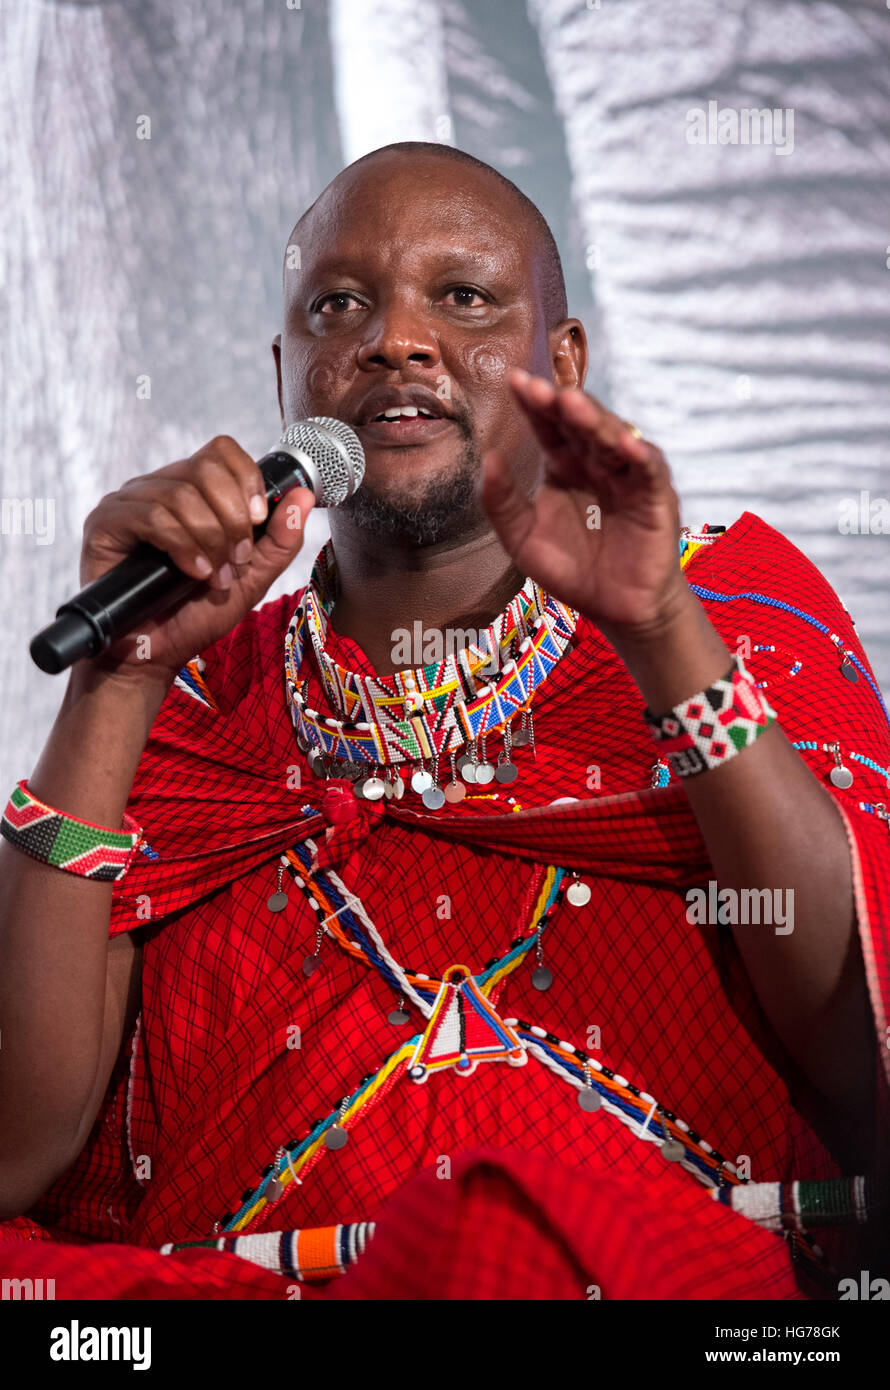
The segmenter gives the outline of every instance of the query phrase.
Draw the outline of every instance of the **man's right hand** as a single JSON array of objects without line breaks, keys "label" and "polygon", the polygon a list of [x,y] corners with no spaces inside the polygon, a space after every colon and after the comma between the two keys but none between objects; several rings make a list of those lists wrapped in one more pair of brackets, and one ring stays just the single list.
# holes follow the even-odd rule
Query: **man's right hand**
[{"label": "man's right hand", "polygon": [[[238,624],[301,549],[305,520],[315,500],[307,489],[291,489],[273,510],[266,533],[254,545],[252,526],[267,515],[261,475],[256,463],[229,437],[216,438],[191,457],[130,481],[102,499],[85,522],[81,569],[83,585],[101,576],[146,540],[166,552],[181,571],[202,582],[171,611],[141,625],[96,657],[76,662],[55,723],[28,785],[49,806],[96,825],[120,826],[143,750],[166,693],[181,666]],[[128,932],[108,943],[113,884],[72,875],[33,859],[3,840],[0,844],[0,1016],[4,1026],[0,1059],[0,1218],[23,1215],[74,1161],[91,1132],[116,1061],[139,1009],[139,942]],[[262,508],[251,517],[250,501],[262,496]]]},{"label": "man's right hand", "polygon": [[292,488],[273,510],[266,533],[254,544],[252,527],[268,514],[262,477],[256,462],[229,436],[217,436],[189,458],[132,479],[102,498],[85,521],[80,574],[82,586],[104,574],[144,541],[167,553],[181,571],[203,582],[175,607],[141,624],[88,663],[113,675],[171,682],[184,663],[234,627],[259,600],[301,549],[306,519],[316,499],[304,488]]}]

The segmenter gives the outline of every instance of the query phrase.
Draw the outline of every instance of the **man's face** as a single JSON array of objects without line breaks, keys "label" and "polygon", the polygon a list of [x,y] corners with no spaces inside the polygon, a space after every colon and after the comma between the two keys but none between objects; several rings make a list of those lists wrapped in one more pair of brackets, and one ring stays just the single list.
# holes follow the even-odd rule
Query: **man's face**
[{"label": "man's face", "polygon": [[[487,174],[436,157],[386,154],[345,170],[324,194],[297,233],[301,268],[285,271],[285,318],[277,358],[283,425],[313,415],[331,415],[355,427],[367,458],[365,481],[356,496],[331,516],[332,523],[368,527],[419,545],[472,536],[489,528],[474,493],[484,450],[496,445],[511,459],[519,477],[531,485],[538,468],[538,451],[504,380],[507,369],[516,365],[549,377],[552,373],[544,310],[540,301],[540,251],[514,200]],[[376,417],[403,404],[429,413],[381,421]]]}]

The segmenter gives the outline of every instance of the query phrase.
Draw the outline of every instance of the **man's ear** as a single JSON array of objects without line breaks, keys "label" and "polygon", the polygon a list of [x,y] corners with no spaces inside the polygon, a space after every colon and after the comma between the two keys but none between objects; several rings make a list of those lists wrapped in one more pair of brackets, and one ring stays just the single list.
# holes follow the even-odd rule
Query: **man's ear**
[{"label": "man's ear", "polygon": [[283,402],[281,364],[281,334],[276,334],[272,343],[272,351],[275,362],[277,382],[277,391],[281,421],[283,431],[287,427],[284,415]]},{"label": "man's ear", "polygon": [[588,348],[585,330],[580,321],[573,318],[562,321],[550,332],[549,336],[554,385],[558,387],[573,387],[582,388],[587,375],[588,361]]}]

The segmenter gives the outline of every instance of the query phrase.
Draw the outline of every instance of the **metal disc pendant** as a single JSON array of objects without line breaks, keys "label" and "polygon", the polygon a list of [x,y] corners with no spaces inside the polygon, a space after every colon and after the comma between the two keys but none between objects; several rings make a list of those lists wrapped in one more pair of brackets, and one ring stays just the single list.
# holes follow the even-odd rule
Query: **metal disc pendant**
[{"label": "metal disc pendant", "polygon": [[500,783],[511,783],[516,780],[518,773],[518,769],[515,763],[509,762],[498,763],[498,765],[495,770],[495,778]]},{"label": "metal disc pendant", "polygon": [[341,764],[341,774],[343,778],[351,782],[355,782],[363,778],[366,764],[350,761],[346,761]]},{"label": "metal disc pendant", "polygon": [[267,1201],[274,1202],[278,1200],[282,1194],[284,1189],[280,1179],[276,1176],[271,1179],[266,1188],[264,1195]]},{"label": "metal disc pendant", "polygon": [[682,1143],[675,1139],[671,1138],[662,1143],[660,1147],[660,1152],[665,1159],[670,1162],[675,1162],[679,1161],[685,1157],[685,1149]]},{"label": "metal disc pendant", "polygon": [[422,793],[422,800],[425,807],[431,810],[439,810],[445,803],[445,795],[442,789],[436,786],[432,786]]},{"label": "metal disc pendant", "polygon": [[410,1021],[410,1015],[403,1009],[397,1007],[390,1012],[387,1017],[387,1021],[394,1026],[402,1026]]},{"label": "metal disc pendant", "polygon": [[836,788],[843,789],[849,788],[853,782],[853,775],[850,769],[844,766],[836,765],[831,769],[830,776],[830,781]]},{"label": "metal disc pendant", "polygon": [[380,800],[385,794],[385,785],[383,780],[378,777],[371,777],[362,782],[362,792],[363,798],[373,802]]},{"label": "metal disc pendant", "polygon": [[446,801],[453,804],[461,801],[466,795],[466,788],[461,780],[447,785],[444,789],[444,794]]},{"label": "metal disc pendant", "polygon": [[520,747],[527,746],[530,741],[530,736],[527,729],[521,728],[512,734],[512,745]]},{"label": "metal disc pendant", "polygon": [[859,675],[857,668],[851,662],[844,660],[841,665],[841,672],[847,680],[853,683],[858,683]]},{"label": "metal disc pendant", "polygon": [[352,784],[353,794],[356,799],[364,799],[363,786],[364,784],[362,780],[358,780]]},{"label": "metal disc pendant", "polygon": [[333,1150],[338,1150],[343,1148],[348,1142],[348,1132],[336,1123],[328,1128],[325,1132],[324,1141],[327,1148]]},{"label": "metal disc pendant", "polygon": [[305,977],[309,978],[314,974],[324,969],[323,963],[318,955],[310,955],[303,960],[302,971]]},{"label": "metal disc pendant", "polygon": [[308,756],[308,762],[311,769],[317,776],[324,776],[324,765],[323,758],[317,749],[313,749]]},{"label": "metal disc pendant", "polygon": [[457,766],[457,771],[464,782],[470,785],[475,785],[477,778],[477,765],[466,759],[463,765],[459,762]]},{"label": "metal disc pendant", "polygon": [[572,905],[577,907],[586,905],[591,900],[591,890],[588,884],[579,881],[574,881],[569,887],[566,894],[567,901]]},{"label": "metal disc pendant", "polygon": [[495,769],[493,765],[488,763],[479,763],[475,769],[475,779],[477,784],[486,785],[493,781],[495,776]]},{"label": "metal disc pendant", "polygon": [[277,891],[270,896],[267,901],[267,906],[270,911],[275,912],[280,912],[288,905],[288,897],[283,891]]},{"label": "metal disc pendant", "polygon": [[393,791],[393,795],[396,800],[401,800],[404,794],[405,786],[404,782],[401,776],[397,776],[392,783]]},{"label": "metal disc pendant", "polygon": [[543,992],[549,989],[553,982],[553,974],[547,967],[542,965],[535,968],[532,974],[531,980],[534,988],[539,991]]},{"label": "metal disc pendant", "polygon": [[433,786],[433,780],[431,774],[423,769],[419,769],[412,774],[410,786],[415,793],[422,794]]},{"label": "metal disc pendant", "polygon": [[587,1088],[578,1092],[578,1105],[586,1112],[595,1112],[600,1108],[602,1103],[601,1098],[597,1092],[591,1088]]}]

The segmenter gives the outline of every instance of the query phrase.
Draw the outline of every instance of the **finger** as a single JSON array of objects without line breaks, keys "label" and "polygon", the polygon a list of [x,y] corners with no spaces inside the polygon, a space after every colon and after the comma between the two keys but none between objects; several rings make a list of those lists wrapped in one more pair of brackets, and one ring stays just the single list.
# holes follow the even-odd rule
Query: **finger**
[{"label": "finger", "polygon": [[223,462],[231,472],[243,493],[250,518],[254,523],[264,520],[268,513],[265,491],[265,480],[256,462],[231,436],[221,435],[216,437],[193,457],[209,454]]},{"label": "finger", "polygon": [[[198,552],[208,557],[216,574],[211,583],[219,588],[218,576],[221,571],[223,582],[231,580],[232,540],[211,501],[193,480],[175,476],[154,474],[133,481],[122,489],[122,496],[148,504],[157,501],[176,517],[193,538]],[[224,570],[228,564],[229,574]]]},{"label": "finger", "polygon": [[183,478],[194,483],[205,495],[209,503],[217,513],[230,542],[230,558],[238,564],[234,551],[240,542],[253,539],[252,526],[264,520],[269,512],[265,496],[265,482],[258,465],[230,436],[217,436],[188,459],[178,461],[145,477],[164,477]]},{"label": "finger", "polygon": [[253,541],[253,523],[250,513],[248,496],[242,476],[222,452],[200,452],[191,460],[188,477],[200,491],[214,512],[228,542],[228,559],[234,563],[245,563],[249,556]]},{"label": "finger", "polygon": [[[670,486],[670,470],[660,450],[645,439],[624,420],[582,392],[572,388],[558,394],[557,405],[562,417],[564,428],[575,432],[579,447],[566,456],[572,463],[559,466],[559,481],[584,482],[599,488],[609,485],[657,488]],[[572,466],[577,471],[571,476]]]},{"label": "finger", "polygon": [[255,579],[265,587],[284,570],[299,552],[304,542],[306,521],[315,504],[315,496],[308,488],[296,487],[289,490],[273,508],[265,532],[255,543],[245,572],[252,583]]},{"label": "finger", "polygon": [[637,456],[633,446],[637,438],[628,424],[589,394],[576,387],[556,388],[544,378],[531,376],[520,369],[515,369],[508,378],[530,418],[537,422],[553,443],[557,444],[562,440],[568,445],[583,446],[579,434],[588,442],[595,440],[604,448],[612,450],[628,450],[631,456]]},{"label": "finger", "polygon": [[638,442],[626,422],[582,391],[574,388],[568,388],[556,394],[554,406],[564,433],[572,437],[573,447],[565,452],[584,477],[599,481],[604,474],[621,475],[637,464],[641,456],[636,446]]},{"label": "finger", "polygon": [[587,448],[593,441],[604,449],[615,450],[619,448],[622,436],[625,431],[625,423],[589,395],[577,388],[566,388],[555,394],[554,410],[565,432],[581,439]]},{"label": "finger", "polygon": [[621,421],[616,448],[603,458],[603,467],[615,474],[626,473],[635,483],[662,487],[671,485],[670,469],[662,452],[653,444],[634,432],[625,422]]},{"label": "finger", "polygon": [[491,450],[484,453],[480,493],[481,502],[505,550],[515,558],[519,553],[534,524],[535,512],[533,505],[518,486],[505,456],[498,450]]},{"label": "finger", "polygon": [[520,369],[513,369],[508,378],[545,453],[545,475],[549,481],[565,487],[586,484],[603,490],[611,497],[615,486],[631,481],[637,485],[670,486],[670,470],[660,451],[636,433],[628,423],[579,388],[556,389],[545,378],[534,377]]},{"label": "finger", "polygon": [[507,380],[518,404],[525,414],[529,424],[538,440],[545,450],[564,448],[571,443],[560,421],[559,414],[555,407],[556,392],[551,383],[540,377],[534,377],[521,369],[515,369],[508,374]]},{"label": "finger", "polygon": [[589,395],[575,388],[570,388],[556,394],[556,407],[562,417],[566,429],[574,429],[597,443],[617,459],[624,460],[650,471],[658,471],[660,467],[668,467],[660,450],[624,419],[613,412],[609,411]]},{"label": "finger", "polygon": [[618,445],[623,423],[591,396],[576,388],[555,389],[546,379],[534,377],[518,370],[511,375],[511,382],[517,389],[527,407],[527,418],[545,454],[545,478],[562,487],[585,485],[605,486],[609,474],[619,474],[629,466],[630,458],[620,454],[612,461],[605,456]]},{"label": "finger", "polygon": [[578,435],[590,444],[594,443],[607,452],[634,459],[640,456],[639,444],[641,438],[625,420],[607,409],[584,392],[574,388],[569,388],[557,394],[555,405],[565,429]]},{"label": "finger", "polygon": [[93,578],[132,551],[134,544],[144,540],[169,555],[178,569],[196,579],[207,580],[214,568],[212,560],[200,547],[191,533],[173,513],[158,499],[125,498],[120,494],[104,499],[94,521],[88,518],[85,528],[82,572],[89,572]]}]

